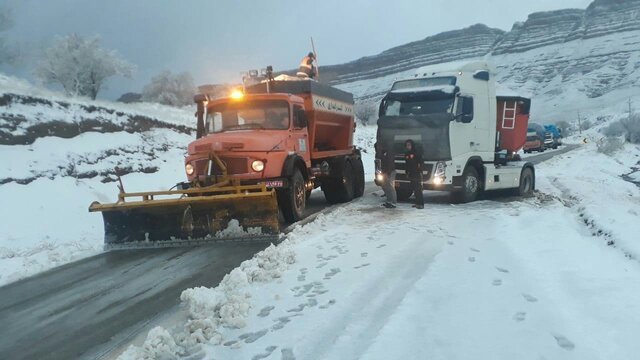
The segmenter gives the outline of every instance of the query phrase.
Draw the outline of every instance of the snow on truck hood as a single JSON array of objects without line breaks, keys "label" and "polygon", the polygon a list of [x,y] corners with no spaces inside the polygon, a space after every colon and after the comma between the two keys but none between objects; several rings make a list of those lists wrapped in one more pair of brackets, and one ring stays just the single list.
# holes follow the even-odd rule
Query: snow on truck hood
[{"label": "snow on truck hood", "polygon": [[268,136],[263,133],[259,133],[248,131],[236,131],[228,133],[220,133],[201,138],[193,142],[188,145],[188,153],[192,154],[209,151],[233,151],[252,152],[281,151],[285,150],[285,146],[286,134],[280,134],[276,131]]}]

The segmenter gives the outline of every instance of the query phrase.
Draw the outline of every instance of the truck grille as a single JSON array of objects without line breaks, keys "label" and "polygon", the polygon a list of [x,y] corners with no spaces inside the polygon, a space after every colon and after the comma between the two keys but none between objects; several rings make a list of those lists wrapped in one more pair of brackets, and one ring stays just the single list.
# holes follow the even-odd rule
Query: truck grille
[{"label": "truck grille", "polygon": [[[237,174],[244,174],[248,173],[248,158],[243,158],[221,157],[220,160],[224,163],[227,168],[228,175]],[[222,171],[215,162],[213,162],[211,175],[222,175]]]},{"label": "truck grille", "polygon": [[[407,180],[406,171],[406,164],[404,159],[401,160],[397,159],[395,160],[396,178],[398,180]],[[431,177],[431,173],[433,168],[433,164],[423,163],[423,181],[427,180]]]}]

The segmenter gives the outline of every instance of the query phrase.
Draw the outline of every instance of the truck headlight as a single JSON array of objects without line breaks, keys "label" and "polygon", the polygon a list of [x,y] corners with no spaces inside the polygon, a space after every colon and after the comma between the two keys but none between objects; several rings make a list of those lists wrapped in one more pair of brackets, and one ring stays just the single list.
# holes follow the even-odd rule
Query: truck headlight
[{"label": "truck headlight", "polygon": [[263,161],[259,160],[256,160],[252,162],[251,167],[255,172],[262,172],[264,169],[265,165]]},{"label": "truck headlight", "polygon": [[384,175],[381,173],[377,173],[376,176],[376,180],[379,182],[383,182],[384,180]]},{"label": "truck headlight", "polygon": [[446,170],[446,163],[440,161],[436,163],[433,176],[433,182],[435,185],[439,185],[444,183]]},{"label": "truck headlight", "polygon": [[190,176],[194,174],[195,170],[192,164],[189,163],[185,165],[185,170],[186,174]]}]

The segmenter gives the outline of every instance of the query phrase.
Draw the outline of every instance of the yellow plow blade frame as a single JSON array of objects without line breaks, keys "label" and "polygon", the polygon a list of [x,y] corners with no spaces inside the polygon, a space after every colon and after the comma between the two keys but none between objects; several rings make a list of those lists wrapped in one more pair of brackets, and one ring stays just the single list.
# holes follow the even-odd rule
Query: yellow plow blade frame
[{"label": "yellow plow blade frame", "polygon": [[[279,232],[278,209],[275,191],[266,189],[265,185],[221,186],[214,186],[182,190],[128,193],[121,192],[118,197],[118,202],[109,204],[92,203],[89,208],[89,212],[102,212],[105,230],[105,248],[164,246],[175,246],[234,240],[267,241],[277,240]],[[229,231],[222,233],[232,220],[236,220],[243,231]],[[131,198],[140,198],[133,201],[126,201]]]}]

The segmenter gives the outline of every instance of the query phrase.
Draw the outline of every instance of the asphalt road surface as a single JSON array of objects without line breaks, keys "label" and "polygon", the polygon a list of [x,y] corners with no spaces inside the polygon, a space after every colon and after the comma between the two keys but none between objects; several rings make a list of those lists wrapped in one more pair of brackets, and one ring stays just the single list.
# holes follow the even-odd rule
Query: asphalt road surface
[{"label": "asphalt road surface", "polygon": [[[128,337],[133,337],[153,319],[178,305],[181,292],[185,289],[198,286],[215,287],[227,273],[269,245],[265,243],[241,244],[219,243],[211,246],[111,251],[68,264],[0,288],[0,359],[67,359],[100,357],[103,353],[119,345],[113,344],[115,336],[124,333],[129,335],[117,342],[126,343]],[[310,216],[324,209],[327,205],[321,192],[315,191],[309,200],[307,212]]]},{"label": "asphalt road surface", "polygon": [[[105,356],[147,328],[150,322],[178,306],[180,293],[185,289],[198,286],[215,287],[227,273],[268,245],[264,243],[249,244],[219,244],[194,248],[171,248],[111,251],[54,269],[0,288],[0,359],[56,359],[93,358]],[[310,198],[307,211],[310,216],[305,222],[312,220],[316,214],[327,208],[321,191],[315,191]],[[524,160],[538,163],[573,149],[579,145],[568,145],[558,150],[526,156]],[[372,183],[367,183],[367,194],[377,189]]]}]

